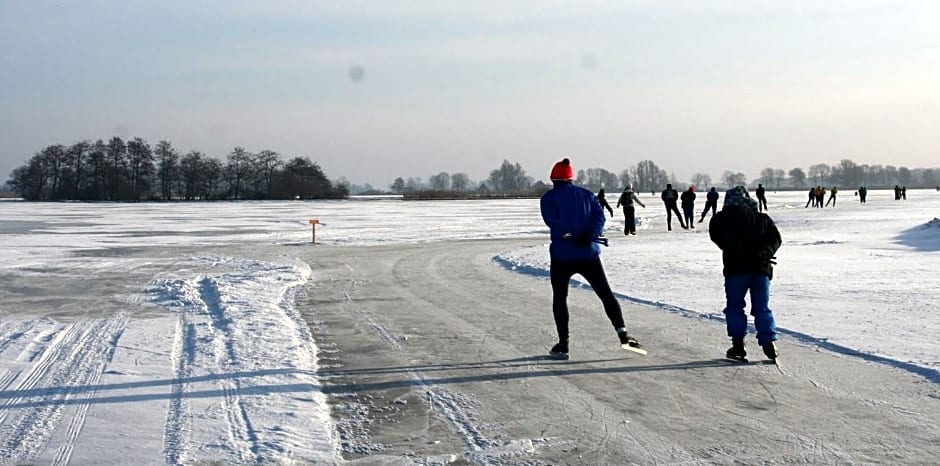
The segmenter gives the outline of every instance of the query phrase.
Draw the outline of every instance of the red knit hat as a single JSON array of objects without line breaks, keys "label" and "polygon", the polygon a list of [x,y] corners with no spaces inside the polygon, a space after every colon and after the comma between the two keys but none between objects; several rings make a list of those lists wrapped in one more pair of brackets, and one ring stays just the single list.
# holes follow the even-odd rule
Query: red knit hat
[{"label": "red knit hat", "polygon": [[562,161],[558,162],[554,165],[550,175],[550,179],[554,181],[569,181],[574,178],[573,169],[568,158],[564,158]]}]

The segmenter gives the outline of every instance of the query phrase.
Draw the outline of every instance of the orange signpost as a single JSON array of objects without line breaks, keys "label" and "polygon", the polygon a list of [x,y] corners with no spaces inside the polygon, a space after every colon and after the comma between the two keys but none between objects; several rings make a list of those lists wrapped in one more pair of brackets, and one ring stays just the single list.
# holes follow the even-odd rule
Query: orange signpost
[{"label": "orange signpost", "polygon": [[314,218],[309,220],[310,225],[311,223],[312,231],[312,243],[316,244],[316,226],[320,223],[318,219]]}]

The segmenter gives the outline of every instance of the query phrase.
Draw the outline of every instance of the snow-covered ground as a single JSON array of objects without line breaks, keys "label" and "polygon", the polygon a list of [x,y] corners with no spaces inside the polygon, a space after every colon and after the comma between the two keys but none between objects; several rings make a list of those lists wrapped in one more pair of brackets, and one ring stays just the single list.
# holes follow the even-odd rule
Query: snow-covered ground
[{"label": "snow-covered ground", "polygon": [[[0,463],[87,464],[94,463],[173,464],[203,460],[236,463],[334,462],[339,452],[318,376],[317,346],[293,302],[315,270],[290,255],[290,248],[273,260],[192,253],[204,249],[239,251],[248,246],[343,247],[465,239],[531,238],[532,247],[508,248],[494,259],[497,265],[540,276],[547,275],[547,229],[540,220],[537,200],[404,202],[388,199],[311,202],[72,204],[2,202],[0,210]],[[770,303],[785,337],[907,369],[936,382],[940,379],[940,320],[933,308],[940,297],[940,277],[935,272],[940,246],[940,192],[911,189],[907,201],[894,201],[891,191],[870,191],[867,205],[860,205],[849,190],[841,192],[837,208],[804,208],[805,193],[768,193],[770,209],[783,237]],[[694,230],[666,232],[662,203],[644,193],[638,237],[624,237],[622,213],[616,211],[606,230],[612,244],[602,254],[612,286],[623,298],[694,316],[720,319],[723,300],[720,253],[708,240],[707,219]],[[116,278],[147,277],[130,288],[107,288],[110,313],[101,314],[94,304],[74,310],[83,279],[109,284]],[[310,246],[310,218],[318,218],[317,246]],[[63,291],[47,285],[61,280]],[[128,430],[135,425],[161,428]],[[56,294],[45,301],[37,293]]]}]

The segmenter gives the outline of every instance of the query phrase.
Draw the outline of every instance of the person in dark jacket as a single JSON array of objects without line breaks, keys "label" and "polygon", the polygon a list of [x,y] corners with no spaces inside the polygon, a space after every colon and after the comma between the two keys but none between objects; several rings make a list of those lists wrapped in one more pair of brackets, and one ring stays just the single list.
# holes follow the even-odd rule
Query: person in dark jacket
[{"label": "person in dark jacket", "polygon": [[696,195],[694,191],[694,186],[690,186],[687,191],[683,192],[680,197],[681,206],[685,222],[685,223],[689,228],[694,229],[694,202],[696,198]]},{"label": "person in dark jacket", "polygon": [[732,359],[744,360],[746,356],[744,341],[747,331],[747,317],[745,313],[745,295],[750,292],[751,312],[757,332],[757,341],[768,358],[776,359],[778,355],[775,343],[777,336],[775,320],[769,305],[769,293],[776,253],[782,243],[781,237],[772,219],[766,214],[759,212],[756,202],[750,198],[745,187],[739,186],[726,192],[723,209],[711,219],[709,227],[710,238],[722,251],[723,269],[726,304],[724,311],[728,335],[732,341],[732,346],[725,355]]},{"label": "person in dark jacket", "polygon": [[720,196],[715,187],[711,187],[708,192],[706,196],[706,203],[699,222],[701,224],[710,208],[713,216],[717,213],[717,203]]},{"label": "person in dark jacket", "polygon": [[838,192],[838,188],[834,185],[830,190],[830,196],[828,200],[826,201],[825,206],[828,206],[831,201],[834,208],[836,204],[836,197]]},{"label": "person in dark jacket", "polygon": [[867,189],[865,186],[861,186],[858,190],[859,199],[861,204],[865,204],[866,202],[867,193]]},{"label": "person in dark jacket", "polygon": [[762,185],[762,183],[759,183],[758,187],[755,192],[757,198],[758,206],[758,210],[761,212],[768,210],[767,206],[767,202],[766,198],[765,189]]},{"label": "person in dark jacket", "polygon": [[685,224],[681,215],[678,209],[677,203],[679,199],[678,191],[673,188],[671,184],[667,184],[666,187],[662,192],[660,196],[665,206],[667,214],[667,230],[671,232],[672,215],[674,212],[683,229],[689,228]]},{"label": "person in dark jacket", "polygon": [[559,359],[568,359],[569,345],[569,314],[567,304],[569,281],[574,274],[581,274],[601,300],[606,314],[618,335],[621,345],[636,348],[643,348],[635,339],[627,334],[621,308],[610,287],[600,257],[599,242],[606,245],[607,239],[601,237],[605,223],[605,216],[597,197],[589,190],[572,184],[573,172],[569,159],[565,158],[554,165],[550,176],[554,186],[540,198],[540,209],[543,220],[550,230],[550,280],[553,292],[553,313],[559,340],[550,350],[549,355]]},{"label": "person in dark jacket", "polygon": [[645,208],[645,206],[640,200],[632,188],[631,184],[627,183],[618,201],[617,205],[618,209],[622,204],[625,220],[625,224],[624,235],[636,235],[636,223],[634,203],[638,204]]},{"label": "person in dark jacket", "polygon": [[601,188],[597,195],[598,200],[603,208],[606,208],[609,212],[612,219],[613,216],[613,210],[606,199],[605,189]]}]

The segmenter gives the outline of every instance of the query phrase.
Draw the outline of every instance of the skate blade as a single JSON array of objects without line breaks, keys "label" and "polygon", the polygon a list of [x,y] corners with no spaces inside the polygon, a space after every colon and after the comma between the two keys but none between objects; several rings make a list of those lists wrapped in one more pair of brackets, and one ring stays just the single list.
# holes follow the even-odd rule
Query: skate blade
[{"label": "skate blade", "polygon": [[548,358],[558,360],[568,360],[569,358],[569,354],[567,353],[554,353],[550,352],[547,356]]},{"label": "skate blade", "polygon": [[627,344],[623,344],[621,345],[622,349],[628,350],[642,355],[647,355],[647,350],[644,349],[640,347],[637,347],[631,346]]}]

